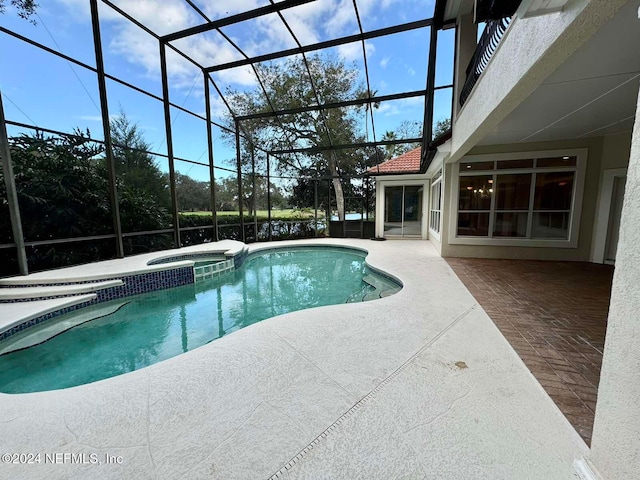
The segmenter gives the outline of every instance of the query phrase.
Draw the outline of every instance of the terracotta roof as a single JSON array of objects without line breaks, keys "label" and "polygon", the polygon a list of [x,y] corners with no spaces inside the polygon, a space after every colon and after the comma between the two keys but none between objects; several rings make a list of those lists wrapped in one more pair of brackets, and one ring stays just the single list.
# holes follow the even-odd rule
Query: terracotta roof
[{"label": "terracotta roof", "polygon": [[394,158],[386,161],[376,166],[369,168],[366,172],[372,175],[379,175],[395,173],[419,173],[421,158],[421,147],[419,147]]}]

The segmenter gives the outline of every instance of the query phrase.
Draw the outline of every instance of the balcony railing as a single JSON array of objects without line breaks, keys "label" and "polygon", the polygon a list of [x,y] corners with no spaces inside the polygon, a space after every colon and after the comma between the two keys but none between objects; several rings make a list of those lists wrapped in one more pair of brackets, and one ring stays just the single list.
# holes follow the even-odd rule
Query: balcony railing
[{"label": "balcony railing", "polygon": [[492,20],[487,22],[484,30],[479,40],[474,54],[466,71],[466,80],[460,96],[460,106],[463,106],[473,89],[478,79],[486,67],[500,42],[511,20],[511,16],[498,20]]}]

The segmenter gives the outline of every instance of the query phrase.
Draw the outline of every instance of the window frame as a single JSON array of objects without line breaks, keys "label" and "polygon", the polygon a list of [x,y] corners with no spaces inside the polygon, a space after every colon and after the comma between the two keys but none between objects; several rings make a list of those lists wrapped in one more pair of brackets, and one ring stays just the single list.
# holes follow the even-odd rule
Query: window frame
[{"label": "window frame", "polygon": [[[376,237],[392,238],[427,239],[428,229],[428,216],[424,213],[429,211],[429,198],[426,192],[430,192],[429,187],[429,181],[424,175],[418,174],[413,174],[409,175],[385,176],[377,177],[376,186],[376,214],[375,218],[376,226]],[[395,186],[422,186],[423,190],[422,203],[421,207],[423,212],[421,224],[421,234],[403,237],[398,235],[385,235],[384,229],[384,225],[386,198],[386,188]]]},{"label": "window frame", "polygon": [[[443,171],[441,168],[436,174],[431,181],[429,191],[429,208],[428,225],[429,235],[435,237],[438,241],[440,240],[442,225],[442,207],[444,202],[443,193]],[[439,209],[434,209],[434,188],[438,188]],[[437,222],[433,222],[434,214],[436,212]],[[433,227],[434,224],[436,228]]]},{"label": "window frame", "polygon": [[[577,248],[582,209],[587,160],[587,149],[571,149],[478,155],[465,156],[453,165],[453,179],[450,197],[451,207],[450,211],[448,235],[449,244],[464,245],[481,245],[562,248]],[[459,194],[460,177],[469,176],[492,175],[495,183],[497,175],[514,174],[532,173],[529,209],[520,211],[529,214],[527,230],[527,237],[493,237],[496,214],[508,212],[496,209],[496,195],[492,195],[491,202],[488,236],[458,236]],[[568,237],[564,239],[550,238],[531,238],[533,215],[539,212],[532,208],[535,192],[535,173],[565,172],[574,171],[574,182],[569,213]],[[538,159],[555,157],[572,156],[576,157],[576,165],[571,167],[536,167],[536,161],[531,168],[498,169],[496,162],[503,160]],[[459,171],[461,163],[490,162],[494,162],[492,170],[472,170],[468,173]]]}]

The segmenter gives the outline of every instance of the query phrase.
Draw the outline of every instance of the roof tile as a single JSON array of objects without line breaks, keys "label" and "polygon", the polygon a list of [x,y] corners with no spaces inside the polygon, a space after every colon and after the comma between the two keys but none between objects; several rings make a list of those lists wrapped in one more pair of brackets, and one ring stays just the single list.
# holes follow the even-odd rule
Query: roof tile
[{"label": "roof tile", "polygon": [[367,173],[374,175],[380,175],[394,173],[419,173],[421,157],[421,147],[419,147],[394,158],[386,161],[376,166],[372,167],[367,170]]}]

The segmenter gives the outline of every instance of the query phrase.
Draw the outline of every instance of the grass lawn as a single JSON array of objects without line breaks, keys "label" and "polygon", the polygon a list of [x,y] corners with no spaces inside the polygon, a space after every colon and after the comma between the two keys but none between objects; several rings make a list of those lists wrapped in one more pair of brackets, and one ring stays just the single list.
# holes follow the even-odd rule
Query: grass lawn
[{"label": "grass lawn", "polygon": [[[272,219],[283,219],[287,220],[296,219],[309,219],[314,218],[314,210],[307,211],[303,211],[296,209],[285,209],[283,210],[272,210],[271,215]],[[211,216],[211,212],[207,211],[196,211],[194,212],[179,212],[184,215],[203,216]],[[217,216],[235,216],[239,215],[239,211],[218,211]],[[257,210],[257,217],[268,217],[268,211],[266,210]],[[318,218],[324,218],[325,212],[318,210]],[[249,216],[245,210],[244,215]]]}]

